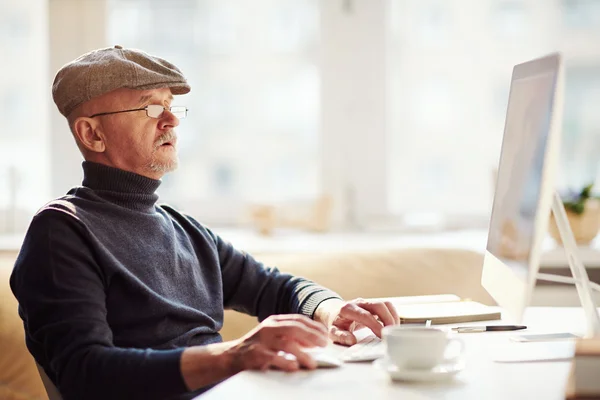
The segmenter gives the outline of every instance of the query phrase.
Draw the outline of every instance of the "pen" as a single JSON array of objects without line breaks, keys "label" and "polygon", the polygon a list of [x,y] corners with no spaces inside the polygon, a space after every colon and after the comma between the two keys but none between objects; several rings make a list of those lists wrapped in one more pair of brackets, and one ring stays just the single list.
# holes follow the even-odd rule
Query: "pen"
[{"label": "pen", "polygon": [[455,331],[459,333],[470,333],[490,331],[510,331],[526,329],[526,326],[516,325],[492,325],[490,326],[481,326],[465,327],[461,327],[451,328]]}]

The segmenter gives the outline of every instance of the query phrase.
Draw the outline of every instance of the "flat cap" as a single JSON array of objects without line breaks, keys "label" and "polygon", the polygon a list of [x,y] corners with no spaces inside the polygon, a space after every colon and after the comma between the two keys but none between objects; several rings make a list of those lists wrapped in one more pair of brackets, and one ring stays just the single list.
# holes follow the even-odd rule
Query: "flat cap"
[{"label": "flat cap", "polygon": [[117,89],[124,88],[139,90],[145,90],[169,87],[174,95],[189,93],[191,89],[181,71],[174,65],[163,59],[135,49],[125,49],[117,45],[113,47],[98,49],[84,54],[61,68],[54,79],[52,90],[53,99],[61,114],[66,117],[78,106],[91,99]]}]

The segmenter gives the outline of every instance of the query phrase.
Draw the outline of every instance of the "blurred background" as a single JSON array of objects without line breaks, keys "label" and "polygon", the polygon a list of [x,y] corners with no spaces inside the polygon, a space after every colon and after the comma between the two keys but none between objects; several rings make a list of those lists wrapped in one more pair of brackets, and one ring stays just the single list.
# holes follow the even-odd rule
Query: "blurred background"
[{"label": "blurred background", "polygon": [[92,49],[120,44],[161,56],[180,67],[191,83],[192,93],[177,98],[174,104],[188,106],[190,115],[179,126],[180,168],[165,177],[159,191],[162,200],[173,204],[213,227],[252,227],[252,209],[257,206],[305,210],[306,219],[315,214],[314,206],[323,203],[321,231],[442,231],[452,229],[487,229],[513,65],[557,50],[564,54],[567,67],[560,186],[577,188],[598,178],[600,153],[600,0],[233,0],[0,0],[0,116],[0,235],[23,235],[34,212],[46,202],[81,183],[81,158],[65,122],[51,101],[51,82],[61,65]]}]

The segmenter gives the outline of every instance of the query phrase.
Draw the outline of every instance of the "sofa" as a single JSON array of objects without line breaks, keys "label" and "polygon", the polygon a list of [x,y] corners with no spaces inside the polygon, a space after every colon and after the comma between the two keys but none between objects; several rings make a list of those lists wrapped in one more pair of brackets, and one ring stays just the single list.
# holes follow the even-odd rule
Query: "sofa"
[{"label": "sofa", "polygon": [[[253,254],[256,258],[271,266],[277,266],[280,270],[305,277],[332,289],[346,299],[441,294],[450,293],[491,305],[496,304],[480,284],[483,255],[470,251],[457,249],[420,249],[395,249],[373,252],[285,254]],[[17,313],[17,303],[10,290],[8,282],[16,254],[12,252],[0,253],[0,400],[27,400],[48,399],[33,359],[25,347],[22,322]],[[226,311],[224,326],[221,332],[224,340],[238,338],[257,324],[256,319],[233,311]]]}]

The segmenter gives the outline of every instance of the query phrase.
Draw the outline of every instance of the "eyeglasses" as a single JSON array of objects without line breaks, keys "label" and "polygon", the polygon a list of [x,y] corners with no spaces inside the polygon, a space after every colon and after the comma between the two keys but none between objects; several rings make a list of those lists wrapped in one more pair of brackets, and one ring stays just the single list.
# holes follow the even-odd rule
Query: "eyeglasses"
[{"label": "eyeglasses", "polygon": [[97,116],[139,111],[145,110],[147,116],[153,118],[161,118],[163,115],[163,113],[166,109],[179,119],[184,119],[187,115],[188,109],[184,106],[180,106],[164,107],[160,105],[149,105],[143,108],[126,110],[110,112],[98,113],[90,116],[89,118],[93,118]]}]

